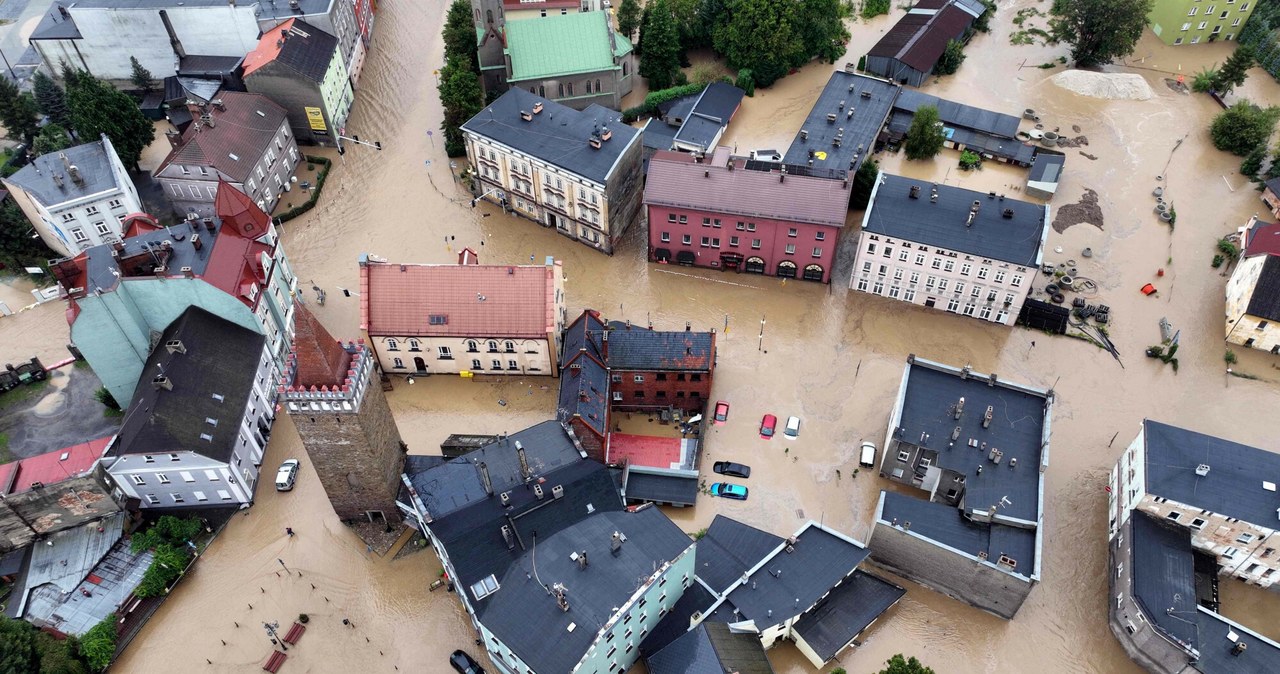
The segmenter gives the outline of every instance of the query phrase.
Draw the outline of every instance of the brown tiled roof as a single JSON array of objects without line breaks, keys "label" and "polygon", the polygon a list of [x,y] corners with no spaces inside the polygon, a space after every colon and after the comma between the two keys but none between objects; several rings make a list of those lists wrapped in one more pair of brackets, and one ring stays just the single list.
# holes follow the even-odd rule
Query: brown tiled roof
[{"label": "brown tiled roof", "polygon": [[219,180],[214,202],[215,212],[222,221],[225,229],[233,230],[237,235],[248,238],[257,238],[266,233],[271,218],[246,194],[223,180]]},{"label": "brown tiled roof", "polygon": [[933,68],[942,54],[949,40],[959,38],[973,21],[973,16],[957,7],[949,0],[922,0],[914,9],[941,9],[934,14],[906,14],[869,50],[868,55],[894,58],[919,71],[928,72]]},{"label": "brown tiled roof", "polygon": [[172,150],[155,172],[159,173],[172,164],[212,167],[236,182],[244,182],[249,178],[255,163],[267,148],[286,118],[286,110],[261,94],[238,92],[223,92],[220,96],[224,110],[211,106],[210,110],[214,124],[209,126],[197,122],[192,124],[183,135],[179,145]]},{"label": "brown tiled roof", "polygon": [[[553,266],[459,265],[434,265],[361,262],[361,326],[371,335],[402,336],[505,337],[544,338],[555,329],[555,275],[560,269],[559,263]],[[443,323],[432,325],[431,316],[444,316]]]},{"label": "brown tiled roof", "polygon": [[695,163],[691,154],[660,150],[650,159],[644,195],[644,204],[701,209],[737,216],[775,219],[842,227],[848,215],[850,192],[846,181],[795,175],[789,175],[781,182],[779,172],[746,170],[742,160],[734,160],[735,169],[729,170],[726,165],[712,165],[710,161]]},{"label": "brown tiled roof", "polygon": [[296,321],[292,353],[296,363],[296,375],[291,385],[304,387],[341,385],[347,378],[347,373],[352,357],[324,327],[309,310],[300,304],[296,306]]}]

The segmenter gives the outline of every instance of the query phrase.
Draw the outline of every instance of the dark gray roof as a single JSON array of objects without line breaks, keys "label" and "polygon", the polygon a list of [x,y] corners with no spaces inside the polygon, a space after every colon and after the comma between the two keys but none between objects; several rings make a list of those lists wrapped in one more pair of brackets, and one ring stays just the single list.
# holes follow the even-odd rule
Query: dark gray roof
[{"label": "dark gray roof", "polygon": [[826,531],[812,523],[797,536],[791,552],[779,549],[748,580],[729,595],[729,599],[740,612],[742,619],[753,621],[758,629],[779,624],[810,609],[821,598],[853,571],[870,554],[868,549]]},{"label": "dark gray roof", "polygon": [[[114,290],[120,282],[121,261],[125,261],[125,277],[146,276],[157,261],[163,260],[170,274],[189,266],[196,277],[204,276],[210,265],[216,243],[222,234],[223,226],[220,219],[214,217],[211,231],[199,220],[141,233],[123,240],[123,246],[118,255],[113,255],[114,246],[106,244],[93,247],[84,251],[86,276],[75,280],[75,285],[85,288],[85,293],[91,293],[100,288],[105,291]],[[198,233],[203,243],[198,250],[191,242],[191,234]],[[166,260],[161,253],[165,241],[172,242]],[[141,259],[142,267],[134,263]],[[158,257],[151,257],[153,251]]]},{"label": "dark gray roof", "polygon": [[177,72],[178,76],[202,77],[215,76],[220,77],[232,74],[245,58],[240,56],[191,55],[180,57]]},{"label": "dark gray roof", "polygon": [[609,325],[606,363],[611,370],[664,371],[681,371],[704,372],[711,370],[714,359],[714,334],[709,332],[679,331],[657,331],[637,325],[629,325],[613,320]]},{"label": "dark gray roof", "polygon": [[[593,104],[583,111],[577,111],[514,86],[462,126],[463,130],[488,138],[533,157],[602,184],[608,180],[618,160],[639,134],[638,130],[620,122],[621,114]],[[606,126],[612,135],[610,140],[602,142],[600,149],[593,149],[588,141],[594,133]],[[544,109],[527,122],[521,118],[521,111],[532,113],[535,104],[540,102]]]},{"label": "dark gray roof", "polygon": [[1268,255],[1262,266],[1258,279],[1250,298],[1246,313],[1267,320],[1280,321],[1280,257],[1273,255]]},{"label": "dark gray roof", "polygon": [[[983,193],[946,185],[935,185],[939,195],[936,203],[930,200],[932,184],[925,181],[881,173],[881,180],[865,219],[864,231],[1026,266],[1037,266],[1043,238],[1049,225],[1048,207],[1010,198],[998,200]],[[980,209],[970,226],[966,226],[973,201],[979,201]],[[911,186],[920,186],[919,198],[909,198]],[[1011,208],[1014,216],[1006,220],[1002,213]]]},{"label": "dark gray roof", "polygon": [[[1262,638],[1248,629],[1202,607],[1198,607],[1193,618],[1198,628],[1199,646],[1199,662],[1196,668],[1204,672],[1229,672],[1233,674],[1272,674],[1280,670],[1280,649],[1274,641]],[[1247,647],[1246,651],[1238,655],[1231,654],[1235,644],[1228,636],[1233,633]]]},{"label": "dark gray roof", "polygon": [[633,466],[627,474],[627,482],[625,486],[625,493],[628,501],[654,502],[678,505],[694,505],[698,494],[699,477],[695,474],[691,475],[679,475],[667,473],[652,473],[638,470]]},{"label": "dark gray roof", "polygon": [[[39,202],[48,207],[122,187],[112,172],[110,154],[102,140],[68,148],[60,152],[66,155],[65,163],[59,153],[53,152],[41,155],[6,180],[30,192]],[[82,182],[73,181],[67,167],[68,163],[77,168],[82,178]],[[61,188],[55,181],[55,175],[61,179]]]},{"label": "dark gray roof", "polygon": [[[1280,501],[1280,494],[1264,489],[1263,481],[1280,482],[1280,454],[1151,420],[1144,420],[1144,433],[1146,452],[1146,488],[1148,493],[1219,514],[1261,525],[1275,522]],[[1201,463],[1210,467],[1205,476],[1196,476],[1196,469]]]},{"label": "dark gray roof", "polygon": [[300,19],[295,19],[291,28],[281,33],[284,42],[272,62],[283,64],[303,77],[317,84],[322,83],[338,47],[337,38],[325,31]]},{"label": "dark gray roof", "polygon": [[1065,163],[1065,155],[1050,153],[1039,153],[1035,155],[1035,159],[1028,176],[1028,182],[1050,182],[1055,183],[1060,180],[1061,171]]},{"label": "dark gray roof", "polygon": [[1268,180],[1264,182],[1264,187],[1271,190],[1274,194],[1280,194],[1280,177],[1276,177]]},{"label": "dark gray roof", "polygon": [[824,662],[834,658],[841,649],[855,638],[905,595],[906,589],[878,577],[859,570],[838,586],[812,610],[803,615],[794,625],[794,629]]},{"label": "dark gray roof", "polygon": [[892,105],[894,110],[913,113],[921,106],[933,106],[937,108],[940,120],[947,126],[964,128],[989,135],[1012,139],[1016,137],[1020,122],[1018,118],[1008,114],[1000,113],[944,99],[911,89],[903,89]]},{"label": "dark gray roof", "polygon": [[646,148],[657,150],[671,150],[673,141],[678,129],[659,121],[651,121],[645,128],[642,138],[642,145]]},{"label": "dark gray roof", "polygon": [[699,146],[704,150],[709,149],[719,133],[727,126],[736,112],[745,94],[743,90],[719,81],[710,84],[699,94],[687,115],[678,115],[684,117],[684,122],[673,138],[678,141]]},{"label": "dark gray roof", "polygon": [[[1037,153],[1034,146],[1018,139],[992,135],[964,127],[944,125],[944,133],[947,139],[972,151],[990,154],[997,158],[1006,159],[1016,164],[1024,166],[1030,165]],[[886,128],[888,140],[901,141],[905,136],[914,118],[914,112],[895,109],[890,115]]]},{"label": "dark gray roof", "polygon": [[[825,153],[825,158],[812,157],[814,167],[854,171],[873,151],[876,139],[901,88],[897,84],[864,75],[835,71],[819,96],[801,128],[807,135],[807,140],[802,139],[799,131],[784,158],[784,164],[808,165],[811,151]],[[839,129],[843,129],[841,144],[838,148],[833,143]],[[835,122],[828,122],[827,114],[836,114]]]},{"label": "dark gray roof", "polygon": [[697,576],[716,593],[722,593],[741,579],[743,574],[785,543],[784,539],[721,515],[717,515],[698,544],[699,552],[697,559]]},{"label": "dark gray roof", "polygon": [[[1037,521],[1041,474],[1038,468],[1042,459],[1042,438],[1048,403],[1047,396],[1012,388],[1002,383],[990,387],[986,377],[963,377],[950,371],[942,371],[918,360],[910,366],[896,439],[938,452],[933,464],[964,475],[964,508],[982,510],[998,504],[1000,515],[1033,522]],[[988,462],[985,448],[997,448],[1004,452],[1002,464]],[[954,419],[953,407],[962,396],[966,400],[960,420]],[[993,407],[993,417],[988,428],[981,427],[987,406]],[[951,448],[951,435],[957,426],[961,433]],[[967,446],[970,438],[980,443],[978,449]],[[1010,468],[1011,459],[1017,459],[1017,467]],[[976,470],[981,464],[985,468],[980,475]],[[920,439],[923,432],[928,436],[922,443]]]},{"label": "dark gray roof", "polygon": [[31,546],[25,546],[0,555],[0,576],[15,576],[20,573],[25,563],[27,554],[31,551]]},{"label": "dark gray roof", "polygon": [[[688,631],[694,613],[703,614],[715,603],[715,598],[701,583],[692,582],[665,617],[651,630],[649,635],[639,646],[642,656],[649,656],[661,650]],[[699,542],[699,554],[703,554],[701,544]]]},{"label": "dark gray roof", "polygon": [[[265,340],[263,336],[194,306],[187,309],[165,329],[146,363],[116,441],[109,450],[112,456],[192,451],[220,462],[229,462],[235,448],[243,416],[250,396]],[[162,371],[171,384],[172,391],[154,386],[152,381]],[[170,352],[166,345],[173,340],[180,340],[186,352]],[[208,424],[206,419],[217,419],[218,425]]]},{"label": "dark gray roof", "polygon": [[[656,570],[692,546],[694,541],[654,506],[632,511],[597,512],[551,535],[538,534],[536,579],[530,554],[516,559],[499,579],[500,588],[486,602],[480,621],[535,672],[570,672],[597,638],[597,633],[637,589],[637,579],[651,577]],[[563,583],[570,610],[563,612],[539,581],[549,585]],[[627,539],[616,555],[610,551],[612,533],[621,532]],[[588,565],[584,570],[570,558],[570,553],[587,553]]]},{"label": "dark gray roof", "polygon": [[510,435],[506,438],[409,476],[429,515],[437,520],[477,503],[496,503],[496,497],[487,493],[481,478],[480,463],[486,464],[494,495],[507,491],[520,492],[528,491],[519,460],[516,442],[524,448],[526,459],[533,476],[545,476],[560,468],[581,462],[583,457],[557,421],[545,421]]},{"label": "dark gray roof", "polygon": [[881,516],[884,521],[902,526],[909,524],[909,531],[928,539],[974,556],[983,552],[993,564],[1003,554],[1016,561],[1017,566],[1013,573],[1028,578],[1034,573],[1036,557],[1036,531],[998,524],[977,523],[964,517],[958,508],[942,503],[936,503],[895,492],[883,492],[884,503]]},{"label": "dark gray roof", "polygon": [[1164,633],[1191,648],[1197,648],[1197,627],[1191,619],[1197,608],[1197,598],[1194,582],[1194,561],[1189,530],[1178,527],[1167,526],[1139,511],[1133,511],[1130,516],[1132,531],[1131,547],[1133,558],[1132,563],[1133,593],[1147,615]]},{"label": "dark gray roof", "polygon": [[73,17],[63,16],[59,9],[68,7],[71,2],[54,2],[44,14],[40,22],[30,36],[28,40],[40,40],[44,39],[51,40],[78,39],[82,38]]},{"label": "dark gray roof", "polygon": [[561,423],[568,423],[573,417],[578,416],[601,436],[608,434],[609,376],[604,361],[600,338],[605,329],[603,322],[592,312],[586,311],[565,330],[557,418]]},{"label": "dark gray roof", "polygon": [[[925,73],[932,71],[950,40],[960,39],[975,19],[986,9],[975,0],[920,0],[912,10],[901,17],[868,52],[868,56],[878,56],[896,59],[916,70]],[[920,10],[938,10],[932,13]]]},{"label": "dark gray roof", "polygon": [[727,125],[718,121],[695,113],[685,121],[673,138],[677,141],[698,146],[704,151],[711,148],[711,144],[716,140],[716,136]]},{"label": "dark gray roof", "polygon": [[750,633],[733,633],[725,623],[704,622],[675,641],[661,651],[647,658],[646,663],[649,674],[723,674],[728,671],[737,674],[773,674],[773,670],[764,651],[758,635]]}]

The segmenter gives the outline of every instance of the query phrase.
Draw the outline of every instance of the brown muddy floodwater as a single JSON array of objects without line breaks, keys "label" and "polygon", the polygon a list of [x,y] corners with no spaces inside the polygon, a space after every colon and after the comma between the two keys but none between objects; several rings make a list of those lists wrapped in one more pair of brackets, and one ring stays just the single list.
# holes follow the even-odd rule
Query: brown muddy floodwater
[{"label": "brown muddy floodwater", "polygon": [[[1230,44],[1170,49],[1147,34],[1129,66],[1111,68],[1147,77],[1156,97],[1143,103],[1084,99],[1046,82],[1056,71],[1033,67],[1057,59],[1063,48],[1008,45],[1009,21],[1016,8],[1043,4],[1002,2],[994,33],[975,38],[959,75],[925,87],[933,93],[1013,114],[1034,107],[1048,128],[1079,126],[1094,160],[1071,151],[1054,208],[1078,201],[1087,188],[1097,191],[1105,222],[1079,225],[1049,236],[1048,261],[1071,260],[1099,285],[1098,300],[1113,307],[1111,332],[1124,364],[1089,343],[992,325],[850,292],[840,276],[831,287],[701,270],[673,272],[644,262],[644,229],[634,226],[613,258],[602,256],[524,220],[465,205],[469,197],[453,182],[440,139],[440,110],[432,71],[441,64],[442,2],[384,3],[349,131],[384,143],[381,153],[357,147],[338,160],[318,208],[285,226],[285,244],[305,289],[313,282],[328,291],[328,305],[311,308],[337,337],[358,337],[358,300],[337,290],[357,287],[357,255],[363,251],[411,262],[450,262],[459,246],[473,246],[487,262],[514,263],[550,255],[563,259],[571,314],[590,306],[613,318],[723,330],[715,397],[733,402],[731,421],[707,436],[705,461],[730,459],[753,465],[750,502],[702,500],[697,508],[669,513],[686,531],[697,531],[722,512],[778,534],[814,518],[865,540],[881,481],[870,475],[852,476],[860,439],[881,440],[908,353],[1057,390],[1048,484],[1043,580],[1013,621],[1004,621],[908,583],[907,597],[840,663],[854,673],[872,671],[894,652],[913,653],[940,672],[1136,673],[1106,627],[1105,479],[1144,415],[1275,450],[1275,415],[1238,413],[1280,406],[1275,357],[1240,352],[1237,369],[1260,377],[1255,382],[1225,375],[1222,311],[1225,278],[1209,266],[1214,241],[1258,210],[1257,194],[1236,172],[1240,160],[1212,149],[1205,130],[1217,108],[1208,98],[1175,93],[1163,79],[1226,58]],[[315,618],[284,671],[439,672],[455,647],[477,652],[468,622],[451,594],[426,589],[440,567],[431,551],[392,561],[370,557],[332,513],[289,420],[280,417],[264,468],[295,455],[304,461],[298,488],[290,494],[261,489],[255,507],[236,518],[125,654],[119,671],[250,671],[269,653],[263,620],[288,624],[302,611]],[[432,453],[448,433],[514,431],[553,414],[555,380],[528,380],[499,385],[435,377],[399,384],[389,398],[411,452]],[[748,99],[724,141],[740,149],[787,146],[834,66],[815,63]],[[0,322],[3,356],[62,351],[67,328],[56,303]],[[950,152],[931,163],[909,164],[897,156],[880,157],[886,168],[916,177],[1018,196],[1025,172],[998,167],[961,175]],[[1266,631],[1280,598],[1225,581],[1226,614]],[[1142,356],[1143,348],[1158,341],[1161,316],[1181,330],[1180,373]],[[802,416],[805,432],[793,443],[759,440],[755,426],[764,413]],[[846,60],[855,61],[894,20],[857,23]],[[1150,192],[1162,184],[1180,213],[1176,231],[1157,223]],[[779,674],[813,671],[793,647],[784,644],[769,654]],[[1256,69],[1243,90],[1256,100],[1280,100],[1280,86]],[[1150,280],[1160,294],[1144,298],[1137,289]],[[280,558],[296,573],[277,577]]]}]

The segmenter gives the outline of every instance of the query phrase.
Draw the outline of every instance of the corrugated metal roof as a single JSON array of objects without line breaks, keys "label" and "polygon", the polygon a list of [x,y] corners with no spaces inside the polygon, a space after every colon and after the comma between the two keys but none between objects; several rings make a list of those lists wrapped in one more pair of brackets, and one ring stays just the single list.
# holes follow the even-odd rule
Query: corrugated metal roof
[{"label": "corrugated metal roof", "polygon": [[843,227],[848,213],[849,190],[843,181],[788,175],[783,182],[778,173],[748,170],[742,160],[733,160],[735,168],[731,170],[726,165],[714,166],[708,160],[697,164],[691,154],[663,151],[655,154],[650,161],[644,196],[644,204],[705,210],[737,216],[766,218]]},{"label": "corrugated metal roof", "polygon": [[976,17],[969,11],[948,0],[924,0],[908,13],[873,46],[867,55],[893,58],[921,72],[929,72],[937,62],[950,40],[960,38]]}]

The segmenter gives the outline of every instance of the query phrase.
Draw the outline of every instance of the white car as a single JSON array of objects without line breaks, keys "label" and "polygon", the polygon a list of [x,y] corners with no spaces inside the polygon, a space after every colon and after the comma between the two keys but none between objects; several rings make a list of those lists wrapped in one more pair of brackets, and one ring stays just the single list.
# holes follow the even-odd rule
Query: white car
[{"label": "white car", "polygon": [[864,467],[874,467],[876,458],[877,449],[875,444],[868,441],[861,442],[859,464]]},{"label": "white car", "polygon": [[275,484],[277,491],[291,491],[295,485],[300,463],[297,459],[288,459],[282,463],[277,473]]},{"label": "white car", "polygon": [[783,433],[787,438],[797,438],[799,434],[800,424],[800,419],[796,416],[789,416],[785,425]]}]

